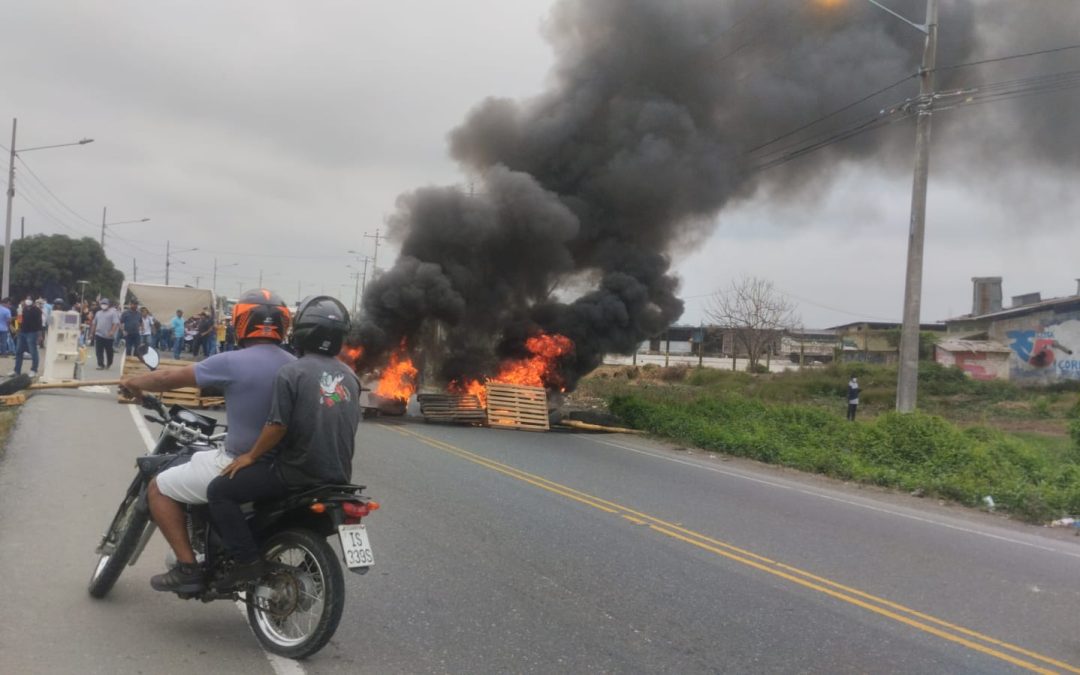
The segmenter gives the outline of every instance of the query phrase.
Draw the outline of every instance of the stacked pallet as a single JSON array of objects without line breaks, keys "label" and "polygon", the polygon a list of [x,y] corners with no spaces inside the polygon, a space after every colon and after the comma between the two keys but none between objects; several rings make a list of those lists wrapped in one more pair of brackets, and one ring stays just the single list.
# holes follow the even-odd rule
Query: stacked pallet
[{"label": "stacked pallet", "polygon": [[[161,402],[167,405],[179,405],[190,408],[207,408],[224,406],[224,398],[220,396],[203,396],[199,387],[182,387],[161,394]],[[124,377],[133,376],[150,372],[146,366],[136,358],[129,358],[124,359],[122,373]],[[161,358],[157,370],[163,370],[186,367],[192,365],[191,361],[169,359]],[[118,401],[122,403],[133,403],[132,399],[127,398],[122,395],[118,395]]]},{"label": "stacked pallet", "polygon": [[419,394],[417,398],[424,420],[430,422],[469,424],[483,424],[486,419],[486,413],[477,396],[470,394],[442,393],[433,394]]},{"label": "stacked pallet", "polygon": [[544,388],[518,385],[489,383],[487,387],[487,422],[490,427],[534,431],[549,431],[549,422],[547,404],[547,393]]}]

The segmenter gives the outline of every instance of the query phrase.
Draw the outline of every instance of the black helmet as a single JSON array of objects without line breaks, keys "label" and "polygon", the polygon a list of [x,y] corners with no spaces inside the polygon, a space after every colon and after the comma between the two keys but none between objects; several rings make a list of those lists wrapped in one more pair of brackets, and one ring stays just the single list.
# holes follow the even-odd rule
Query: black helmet
[{"label": "black helmet", "polygon": [[277,294],[265,289],[246,291],[239,299],[233,309],[233,321],[237,341],[241,343],[247,339],[271,339],[279,342],[285,340],[290,324],[290,313],[288,307]]},{"label": "black helmet", "polygon": [[306,297],[299,306],[293,328],[293,344],[300,354],[311,352],[335,357],[339,352],[350,325],[348,312],[341,302],[330,296],[319,295]]}]

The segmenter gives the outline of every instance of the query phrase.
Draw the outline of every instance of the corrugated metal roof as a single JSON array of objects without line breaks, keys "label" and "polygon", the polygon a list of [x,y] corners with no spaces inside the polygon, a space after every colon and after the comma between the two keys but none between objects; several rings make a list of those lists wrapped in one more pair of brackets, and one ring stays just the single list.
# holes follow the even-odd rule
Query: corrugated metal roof
[{"label": "corrugated metal roof", "polygon": [[995,312],[979,315],[974,315],[968,314],[946,320],[949,322],[968,321],[999,318],[1011,315],[1019,315],[1043,310],[1060,305],[1066,305],[1074,303],[1080,304],[1080,296],[1070,296],[1048,299],[1040,302],[1014,307],[1006,308]]}]

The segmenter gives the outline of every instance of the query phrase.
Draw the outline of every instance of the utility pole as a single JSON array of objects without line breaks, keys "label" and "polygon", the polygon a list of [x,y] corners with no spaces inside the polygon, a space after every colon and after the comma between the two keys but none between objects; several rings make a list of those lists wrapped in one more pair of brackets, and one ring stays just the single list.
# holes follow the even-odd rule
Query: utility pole
[{"label": "utility pole", "polygon": [[11,226],[13,199],[15,193],[14,186],[14,167],[16,155],[16,140],[17,118],[13,120],[10,151],[6,212],[6,221],[3,260],[2,283],[0,290],[0,296],[9,297],[11,257],[10,255],[11,239]]},{"label": "utility pole", "polygon": [[377,275],[378,268],[377,267],[377,259],[380,240],[386,237],[381,237],[379,228],[377,228],[375,234],[375,235],[364,234],[364,238],[373,238],[375,242],[374,244],[373,267],[373,275]]},{"label": "utility pole", "polygon": [[217,264],[217,260],[216,255],[213,260],[212,288],[212,291],[216,298],[216,289],[217,269],[218,265]]},{"label": "utility pole", "polygon": [[137,262],[136,258],[133,257],[133,282],[137,282]]},{"label": "utility pole", "polygon": [[21,217],[20,220],[20,239],[23,239],[25,235],[25,217]]},{"label": "utility pole", "polygon": [[101,238],[100,242],[103,250],[105,249],[105,239],[106,217],[107,207],[103,207],[103,212],[101,228]]},{"label": "utility pole", "polygon": [[165,275],[165,285],[168,286],[169,284],[170,257],[170,245],[171,241],[167,240],[166,247]]},{"label": "utility pole", "polygon": [[200,284],[201,278],[201,276],[197,275],[195,277],[194,275],[195,283],[195,288],[198,288]]},{"label": "utility pole", "polygon": [[355,280],[354,287],[354,300],[353,304],[352,311],[353,316],[355,316],[357,311],[357,306],[359,294],[359,288],[361,273],[358,271],[350,274],[350,277]]},{"label": "utility pole", "polygon": [[897,412],[911,412],[916,408],[919,349],[919,335],[927,186],[928,181],[931,122],[935,77],[938,25],[938,0],[927,0],[926,35],[920,77],[920,96],[917,104],[916,147],[903,314],[896,405]]}]

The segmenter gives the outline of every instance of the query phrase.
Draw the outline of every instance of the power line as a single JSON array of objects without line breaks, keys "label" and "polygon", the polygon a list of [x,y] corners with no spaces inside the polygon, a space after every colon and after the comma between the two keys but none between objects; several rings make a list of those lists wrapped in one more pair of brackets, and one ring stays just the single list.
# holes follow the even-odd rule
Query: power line
[{"label": "power line", "polygon": [[1080,49],[1080,44],[1074,44],[1065,46],[1041,50],[1001,57],[990,58],[964,63],[941,67],[938,68],[939,71],[956,69],[973,66],[1031,57],[1032,56],[1048,54],[1071,50]]}]

